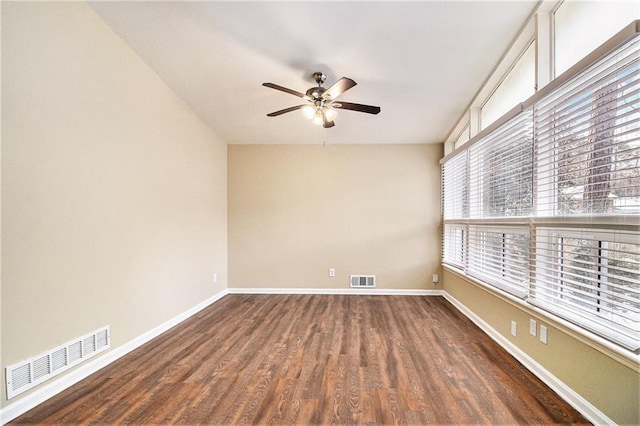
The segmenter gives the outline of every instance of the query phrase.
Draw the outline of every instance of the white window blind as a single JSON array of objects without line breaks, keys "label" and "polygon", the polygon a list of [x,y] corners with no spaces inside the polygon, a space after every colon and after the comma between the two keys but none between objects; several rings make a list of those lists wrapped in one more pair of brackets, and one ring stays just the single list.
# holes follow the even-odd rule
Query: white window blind
[{"label": "white window blind", "polygon": [[531,303],[557,314],[597,333],[609,336],[633,350],[637,349],[640,338],[640,243],[637,233],[607,230],[549,228],[538,228],[536,244],[536,280],[531,292]]},{"label": "white window blind", "polygon": [[466,249],[466,226],[459,224],[444,224],[444,235],[443,242],[444,246],[443,253],[443,262],[454,267],[463,268],[465,263]]},{"label": "white window blind", "polygon": [[469,150],[470,180],[470,217],[475,218],[507,217],[512,216],[526,216],[531,214],[533,198],[532,177],[532,159],[533,151],[532,128],[532,110],[528,109],[515,117],[473,145]]},{"label": "white window blind", "polygon": [[468,204],[467,157],[467,153],[463,152],[442,166],[442,175],[443,213],[445,219],[467,218],[468,214]]},{"label": "white window blind", "polygon": [[535,103],[535,127],[538,162],[541,168],[538,189],[537,211],[541,215],[596,215],[640,213],[640,40],[637,39],[605,57],[557,90]]},{"label": "white window blind", "polygon": [[527,296],[529,284],[529,232],[527,228],[513,227],[473,226],[472,224],[469,228],[469,252],[468,273],[518,297]]}]

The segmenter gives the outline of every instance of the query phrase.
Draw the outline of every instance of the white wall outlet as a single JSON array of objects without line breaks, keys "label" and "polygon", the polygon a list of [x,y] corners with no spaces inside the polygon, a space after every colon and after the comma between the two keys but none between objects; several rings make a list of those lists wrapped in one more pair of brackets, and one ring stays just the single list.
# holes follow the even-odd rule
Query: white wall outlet
[{"label": "white wall outlet", "polygon": [[530,319],[530,329],[529,331],[531,336],[537,337],[537,324],[536,320],[532,319]]},{"label": "white wall outlet", "polygon": [[511,334],[513,337],[517,337],[517,323],[515,321],[511,321]]},{"label": "white wall outlet", "polygon": [[217,283],[217,278],[218,280],[217,273],[214,273],[213,276],[213,283]]},{"label": "white wall outlet", "polygon": [[540,341],[545,344],[549,343],[548,342],[548,330],[546,326],[542,325],[540,325]]},{"label": "white wall outlet", "polygon": [[335,277],[336,272],[335,269],[336,268],[329,268],[329,277]]},{"label": "white wall outlet", "polygon": [[432,282],[434,283],[438,283],[439,279],[439,278],[438,274],[433,274],[432,277]]}]

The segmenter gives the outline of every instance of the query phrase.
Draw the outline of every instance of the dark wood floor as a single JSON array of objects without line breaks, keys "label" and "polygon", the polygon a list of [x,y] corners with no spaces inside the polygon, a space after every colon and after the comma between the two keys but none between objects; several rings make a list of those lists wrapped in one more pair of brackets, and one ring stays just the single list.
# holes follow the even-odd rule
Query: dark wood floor
[{"label": "dark wood floor", "polygon": [[112,424],[364,424],[526,424],[587,423],[583,417],[536,378],[441,297],[301,295],[228,295],[190,319],[20,417],[15,423]]}]

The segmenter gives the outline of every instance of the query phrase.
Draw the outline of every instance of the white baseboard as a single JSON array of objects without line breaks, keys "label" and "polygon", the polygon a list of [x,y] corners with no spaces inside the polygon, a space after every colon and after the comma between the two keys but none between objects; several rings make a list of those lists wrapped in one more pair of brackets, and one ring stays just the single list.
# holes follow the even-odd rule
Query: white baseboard
[{"label": "white baseboard", "polygon": [[459,310],[516,359],[524,366],[584,416],[588,420],[594,424],[600,425],[604,424],[611,425],[617,424],[588,401],[546,369],[518,347],[463,304],[444,290],[441,294]]},{"label": "white baseboard", "polygon": [[429,296],[438,296],[442,295],[442,290],[400,289],[383,289],[369,288],[365,289],[357,288],[228,288],[228,294],[316,294],[339,295],[384,295]]},{"label": "white baseboard", "polygon": [[6,406],[0,410],[0,424],[5,424],[87,377],[156,337],[215,302],[228,294],[227,290],[223,290],[206,300],[134,339],[120,346],[106,352],[102,355],[77,367],[59,378],[43,384],[25,396]]}]

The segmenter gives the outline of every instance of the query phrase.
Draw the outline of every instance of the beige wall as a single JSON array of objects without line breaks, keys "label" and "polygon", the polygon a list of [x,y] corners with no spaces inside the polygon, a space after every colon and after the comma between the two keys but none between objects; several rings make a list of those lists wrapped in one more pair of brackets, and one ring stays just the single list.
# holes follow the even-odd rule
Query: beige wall
[{"label": "beige wall", "polygon": [[[229,287],[248,288],[319,288],[348,289],[350,274],[376,274],[378,289],[432,289],[431,274],[439,272],[440,234],[440,181],[438,160],[442,155],[441,145],[267,145],[229,145],[228,150],[228,183]],[[330,278],[327,271],[331,267],[336,268],[336,278]]]},{"label": "beige wall", "polygon": [[[226,288],[226,145],[127,47],[85,3],[52,3],[2,2],[2,368],[37,354],[106,325],[111,325],[112,347],[117,347],[194,306]],[[213,272],[218,272],[219,282],[213,285]],[[2,384],[2,405],[7,405]]]},{"label": "beige wall", "polygon": [[[571,335],[562,325],[548,319],[542,318],[498,297],[493,293],[462,277],[445,269],[443,288],[501,334],[507,338],[546,369],[618,424],[640,424],[640,374],[629,366],[609,356]],[[529,335],[529,321],[531,317],[548,327],[548,344],[543,344],[535,337]],[[510,335],[510,324],[513,319],[518,325],[517,338]]]}]

